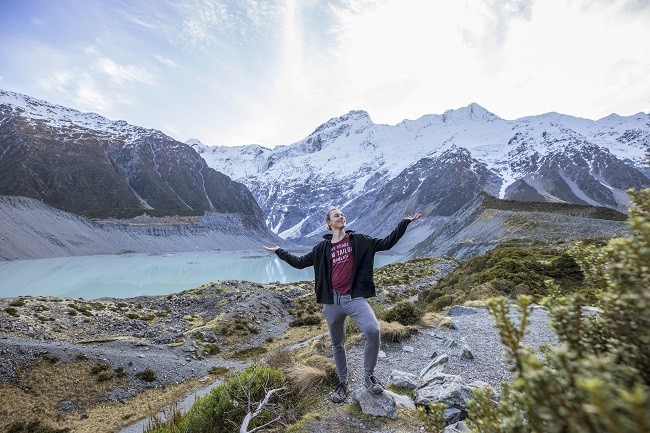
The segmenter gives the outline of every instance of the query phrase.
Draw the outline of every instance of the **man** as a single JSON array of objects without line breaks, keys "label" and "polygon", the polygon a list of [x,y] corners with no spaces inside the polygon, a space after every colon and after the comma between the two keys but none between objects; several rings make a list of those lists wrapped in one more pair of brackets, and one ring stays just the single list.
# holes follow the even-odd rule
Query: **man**
[{"label": "man", "polygon": [[391,249],[403,235],[410,223],[420,218],[419,212],[402,220],[388,236],[382,239],[375,238],[349,230],[345,230],[346,219],[342,211],[334,208],[327,213],[325,221],[328,228],[332,233],[324,236],[325,240],[316,245],[310,252],[303,256],[295,256],[278,247],[264,247],[266,251],[274,252],[279,258],[298,269],[314,265],[316,301],[323,305],[323,314],[327,322],[332,346],[333,356],[340,385],[331,395],[332,402],[339,403],[344,402],[348,394],[348,375],[346,354],[344,345],[345,337],[344,318],[349,315],[360,329],[365,339],[364,354],[364,382],[367,389],[373,394],[382,394],[384,387],[374,374],[380,348],[380,334],[379,325],[374,312],[366,299],[375,296],[375,288],[373,280],[373,266],[375,252]]}]

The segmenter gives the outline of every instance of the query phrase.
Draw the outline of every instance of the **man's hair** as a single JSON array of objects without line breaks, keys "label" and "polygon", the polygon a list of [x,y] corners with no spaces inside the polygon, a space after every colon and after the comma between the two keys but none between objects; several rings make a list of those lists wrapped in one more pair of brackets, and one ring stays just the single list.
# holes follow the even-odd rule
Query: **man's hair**
[{"label": "man's hair", "polygon": [[330,219],[330,215],[332,211],[337,210],[339,210],[339,208],[333,207],[334,208],[330,208],[327,213],[325,218],[325,222],[328,229],[329,230],[331,231],[331,227],[329,223]]}]

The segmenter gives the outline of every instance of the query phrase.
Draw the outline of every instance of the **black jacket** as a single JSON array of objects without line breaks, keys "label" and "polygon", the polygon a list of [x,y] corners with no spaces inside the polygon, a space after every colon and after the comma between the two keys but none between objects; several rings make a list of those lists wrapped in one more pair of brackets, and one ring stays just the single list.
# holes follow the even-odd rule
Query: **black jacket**
[{"label": "black jacket", "polygon": [[[388,236],[383,239],[373,238],[367,235],[355,233],[354,231],[345,231],[349,234],[354,262],[354,272],[352,280],[350,293],[352,298],[361,297],[369,298],[375,296],[375,286],[373,280],[373,272],[374,256],[376,252],[391,249],[404,234],[411,220],[404,218]],[[283,249],[276,250],[276,255],[281,259],[297,269],[301,269],[314,265],[316,301],[320,304],[334,304],[334,298],[331,283],[331,242],[332,234],[324,235],[325,240],[316,245],[308,254],[299,257],[291,254]]]}]

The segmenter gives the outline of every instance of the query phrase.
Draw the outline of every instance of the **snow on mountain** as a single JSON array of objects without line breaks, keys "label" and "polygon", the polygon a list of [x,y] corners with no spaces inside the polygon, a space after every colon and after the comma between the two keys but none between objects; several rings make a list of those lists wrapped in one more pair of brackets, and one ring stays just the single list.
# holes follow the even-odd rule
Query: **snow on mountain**
[{"label": "snow on mountain", "polygon": [[[208,166],[246,185],[259,205],[268,227],[286,239],[303,240],[323,234],[323,214],[332,206],[342,208],[350,217],[347,224],[368,233],[383,233],[391,227],[391,221],[413,211],[424,211],[432,221],[449,218],[477,194],[485,193],[501,198],[525,201],[565,202],[609,207],[626,212],[629,201],[624,189],[648,186],[650,174],[646,154],[650,149],[650,114],[640,113],[630,116],[611,115],[595,121],[552,112],[513,120],[505,120],[475,103],[439,114],[429,114],[393,125],[375,124],[366,111],[352,111],[324,122],[303,140],[271,149],[256,144],[234,147],[205,145],[195,138],[181,144],[158,131],[130,125],[123,121],[112,121],[93,113],[84,113],[19,94],[0,90],[0,106],[32,125],[35,131],[46,126],[56,131],[56,139],[71,143],[85,143],[83,131],[93,130],[92,135],[108,142],[114,140],[128,148],[147,142],[155,157],[159,145],[191,147],[204,159]],[[125,158],[125,169],[129,174],[131,159]],[[155,172],[159,167],[155,158],[150,158]]]},{"label": "snow on mountain", "polygon": [[[366,111],[353,111],[327,121],[304,139],[290,145],[269,149],[256,145],[234,147],[193,145],[211,167],[222,171],[250,188],[267,217],[267,224],[283,237],[296,238],[314,235],[321,230],[323,210],[330,206],[354,208],[366,195],[375,197],[374,205],[381,209],[391,198],[375,196],[397,178],[402,179],[399,189],[408,190],[417,182],[452,188],[456,182],[464,182],[473,177],[481,180],[472,187],[503,198],[570,202],[606,206],[625,211],[629,202],[623,189],[649,184],[645,153],[650,149],[650,115],[642,113],[627,117],[612,115],[596,121],[555,113],[504,120],[474,102],[466,107],[403,121],[396,125],[374,124]],[[456,172],[458,177],[432,180],[432,166],[437,170]],[[438,204],[430,206],[433,212],[442,212],[440,200],[427,193],[427,198]],[[608,164],[618,170],[606,170]],[[393,186],[390,195],[398,191]],[[419,195],[416,188],[410,193]],[[418,165],[419,161],[432,162]]]},{"label": "snow on mountain", "polygon": [[206,212],[241,213],[249,218],[249,224],[265,229],[262,212],[251,193],[244,185],[209,167],[192,147],[177,141],[157,130],[138,127],[122,121],[112,121],[93,113],[84,113],[19,94],[0,90],[0,195],[30,197],[62,210],[89,217],[131,217],[145,213],[158,216],[177,215],[202,215]]},{"label": "snow on mountain", "polygon": [[6,105],[17,115],[29,119],[33,122],[43,123],[53,128],[74,131],[75,127],[93,130],[100,134],[117,136],[128,145],[136,141],[143,135],[164,135],[159,130],[149,129],[129,124],[124,120],[113,121],[95,113],[83,113],[79,111],[13,92],[0,90],[0,105]]}]

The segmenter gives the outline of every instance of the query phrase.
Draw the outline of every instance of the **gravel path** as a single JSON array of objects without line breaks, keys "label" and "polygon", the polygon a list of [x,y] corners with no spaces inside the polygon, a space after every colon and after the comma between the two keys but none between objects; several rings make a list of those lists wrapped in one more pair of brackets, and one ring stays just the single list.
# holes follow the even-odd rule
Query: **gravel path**
[{"label": "gravel path", "polygon": [[[418,333],[401,343],[382,343],[380,357],[376,370],[377,376],[385,383],[394,369],[419,375],[420,371],[432,361],[432,357],[445,353],[449,355],[449,373],[460,375],[466,383],[478,380],[486,382],[498,391],[500,382],[509,379],[512,375],[504,357],[504,353],[493,318],[486,308],[455,307],[450,310],[450,315],[456,329],[422,328]],[[534,348],[546,343],[557,344],[557,338],[548,325],[549,321],[547,312],[541,308],[534,308],[531,312],[527,335],[524,340],[526,344]],[[348,346],[348,360],[353,386],[361,386],[363,374],[363,344]],[[461,357],[464,344],[470,347],[475,359],[471,360]],[[448,347],[449,341],[455,341],[457,347]],[[517,313],[513,311],[510,316],[516,317]]]}]

